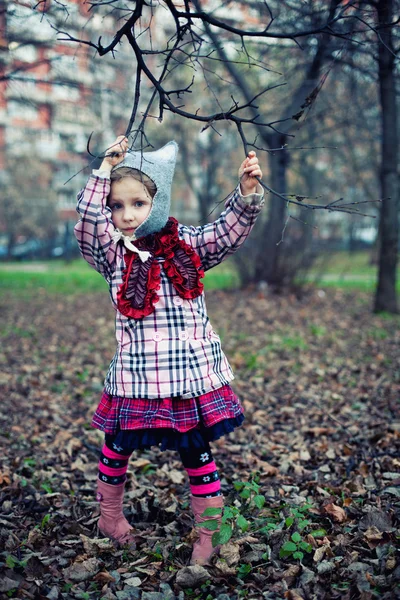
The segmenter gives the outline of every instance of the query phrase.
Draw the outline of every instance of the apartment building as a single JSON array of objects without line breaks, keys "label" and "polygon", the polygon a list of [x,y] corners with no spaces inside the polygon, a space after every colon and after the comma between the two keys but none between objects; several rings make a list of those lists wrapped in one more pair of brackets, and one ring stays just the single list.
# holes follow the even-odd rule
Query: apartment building
[{"label": "apartment building", "polygon": [[[134,55],[126,40],[119,44],[116,52],[100,57],[94,48],[68,39],[71,35],[77,40],[98,40],[101,35],[103,47],[110,42],[121,21],[121,12],[113,11],[108,3],[92,12],[91,4],[84,0],[0,0],[0,184],[6,184],[10,174],[10,164],[27,155],[43,164],[48,164],[51,168],[37,177],[49,179],[40,183],[53,193],[62,229],[71,230],[76,218],[75,205],[76,191],[83,185],[92,166],[97,166],[96,161],[91,165],[86,151],[88,140],[92,133],[91,149],[95,153],[103,151],[116,132],[123,133],[129,120],[134,96]],[[196,200],[181,176],[174,208],[176,217],[190,220],[198,218]],[[143,19],[142,28],[150,26],[152,40],[156,46],[168,39],[170,33],[167,10],[161,10],[149,24]],[[238,7],[241,17],[249,22],[252,18],[244,3],[242,8]],[[220,12],[219,4],[215,3],[216,14]]]}]

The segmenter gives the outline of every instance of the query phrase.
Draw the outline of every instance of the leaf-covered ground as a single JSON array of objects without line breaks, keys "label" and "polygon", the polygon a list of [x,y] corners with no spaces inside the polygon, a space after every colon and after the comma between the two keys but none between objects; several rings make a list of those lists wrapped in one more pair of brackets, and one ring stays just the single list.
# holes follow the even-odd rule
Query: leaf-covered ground
[{"label": "leaf-covered ground", "polygon": [[20,598],[86,598],[159,600],[178,598],[215,599],[258,598],[297,600],[399,598],[400,564],[398,555],[400,490],[400,414],[400,331],[398,317],[371,315],[369,297],[360,293],[309,290],[299,298],[268,295],[257,291],[208,293],[208,310],[236,373],[235,388],[242,400],[247,419],[243,428],[214,444],[227,505],[232,506],[230,523],[236,522],[234,537],[224,546],[220,557],[210,568],[187,568],[193,536],[188,485],[176,453],[153,450],[132,455],[124,511],[141,537],[136,551],[114,550],[108,541],[97,537],[98,506],[93,495],[97,473],[97,455],[102,435],[90,427],[90,418],[100,396],[104,374],[114,351],[113,313],[106,294],[59,296],[40,290],[32,298],[2,297],[0,439],[0,596]]}]

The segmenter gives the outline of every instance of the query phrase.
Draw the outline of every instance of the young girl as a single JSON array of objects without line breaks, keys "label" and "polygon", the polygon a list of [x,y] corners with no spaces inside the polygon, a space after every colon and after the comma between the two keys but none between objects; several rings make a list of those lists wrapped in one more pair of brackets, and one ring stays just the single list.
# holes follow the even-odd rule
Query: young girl
[{"label": "young girl", "polygon": [[[100,503],[99,531],[119,544],[134,544],[133,532],[122,511],[125,479],[129,458],[134,449],[145,449],[157,444],[163,449],[176,449],[189,476],[192,508],[197,524],[210,517],[200,516],[209,507],[223,508],[219,477],[209,443],[239,426],[244,419],[241,405],[229,384],[234,375],[221,349],[220,338],[212,327],[207,315],[201,279],[205,271],[218,264],[240,247],[252,229],[263,203],[262,188],[254,177],[263,177],[255,153],[251,151],[239,169],[240,183],[227,199],[223,213],[215,222],[198,227],[187,227],[169,216],[171,187],[177,152],[176,142],[170,142],[156,152],[128,152],[128,139],[120,135],[108,150],[99,170],[93,172],[78,199],[77,210],[81,217],[74,230],[82,255],[108,282],[112,302],[116,312],[116,335],[118,346],[107,375],[103,394],[91,424],[105,433],[105,442],[100,456],[97,498]],[[205,564],[216,549],[212,547],[210,530],[197,528],[199,539],[194,545],[191,564]]]}]

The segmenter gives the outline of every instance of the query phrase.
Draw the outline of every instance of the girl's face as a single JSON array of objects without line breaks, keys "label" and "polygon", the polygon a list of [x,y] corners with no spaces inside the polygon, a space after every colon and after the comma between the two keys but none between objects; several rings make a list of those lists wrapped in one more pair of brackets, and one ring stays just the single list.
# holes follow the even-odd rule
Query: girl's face
[{"label": "girl's face", "polygon": [[112,219],[114,226],[127,235],[131,236],[139,226],[148,216],[152,207],[152,199],[144,185],[131,177],[126,177],[120,180],[112,182],[110,195],[107,203],[112,212]]}]

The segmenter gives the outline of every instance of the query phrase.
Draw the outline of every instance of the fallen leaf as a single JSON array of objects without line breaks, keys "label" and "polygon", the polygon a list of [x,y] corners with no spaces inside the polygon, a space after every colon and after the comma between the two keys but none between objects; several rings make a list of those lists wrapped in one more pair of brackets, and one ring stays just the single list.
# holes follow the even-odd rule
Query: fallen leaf
[{"label": "fallen leaf", "polygon": [[69,567],[63,570],[64,579],[78,583],[91,579],[92,579],[97,572],[100,564],[99,560],[93,557],[88,559],[81,562],[76,562]]},{"label": "fallen leaf", "polygon": [[340,507],[332,503],[331,503],[324,506],[324,511],[331,515],[335,521],[340,522],[340,523],[345,521],[347,517],[345,511]]},{"label": "fallen leaf", "polygon": [[290,565],[282,574],[283,579],[289,579],[298,577],[300,575],[301,571],[301,566],[297,564],[293,565]]},{"label": "fallen leaf", "polygon": [[151,464],[151,461],[147,459],[142,458],[138,458],[138,459],[131,461],[130,461],[129,465],[137,468],[141,468],[150,464]]},{"label": "fallen leaf", "polygon": [[107,552],[113,552],[115,549],[114,545],[109,538],[90,538],[82,534],[81,533],[80,537],[83,543],[84,548],[86,553],[90,556],[97,555]]},{"label": "fallen leaf", "polygon": [[185,567],[179,570],[176,575],[176,582],[180,587],[185,588],[195,588],[206,581],[210,576],[209,572],[202,566],[198,565],[191,566]]},{"label": "fallen leaf", "polygon": [[4,472],[0,472],[0,485],[10,485],[11,481],[10,475],[8,471],[7,473],[6,471]]},{"label": "fallen leaf", "polygon": [[181,471],[179,471],[175,469],[172,469],[168,471],[168,476],[170,480],[174,483],[179,485],[180,484],[185,480],[185,474]]},{"label": "fallen leaf", "polygon": [[257,467],[261,472],[261,473],[266,475],[273,476],[277,475],[279,471],[278,468],[271,465],[267,462],[266,461],[258,460],[257,463]]},{"label": "fallen leaf", "polygon": [[325,545],[322,546],[316,549],[313,556],[313,561],[317,563],[318,562],[320,562],[323,558],[325,554],[327,546]]},{"label": "fallen leaf", "polygon": [[102,584],[102,585],[106,583],[111,583],[115,582],[115,578],[108,572],[107,571],[104,571],[97,573],[93,579],[98,582]]},{"label": "fallen leaf", "polygon": [[299,591],[295,590],[288,590],[284,593],[284,597],[288,600],[304,600],[304,596],[300,594],[300,589]]},{"label": "fallen leaf", "polygon": [[370,548],[375,548],[382,540],[385,534],[377,529],[377,527],[369,527],[364,533],[364,537],[366,540]]},{"label": "fallen leaf", "polygon": [[233,542],[229,542],[222,546],[220,552],[220,558],[224,559],[229,566],[235,565],[239,562],[240,558],[240,547],[238,543]]},{"label": "fallen leaf", "polygon": [[125,585],[132,587],[139,587],[141,584],[142,583],[139,577],[133,577],[125,579]]},{"label": "fallen leaf", "polygon": [[4,575],[0,581],[0,591],[3,592],[8,592],[19,587],[20,581],[21,583],[22,577],[18,580],[5,576]]}]

